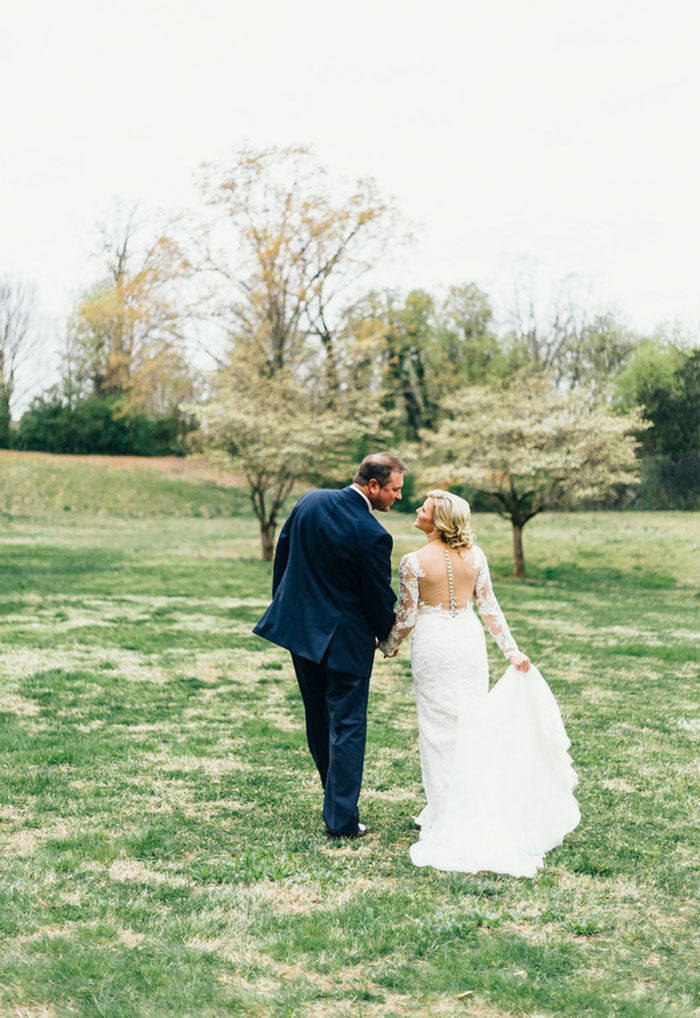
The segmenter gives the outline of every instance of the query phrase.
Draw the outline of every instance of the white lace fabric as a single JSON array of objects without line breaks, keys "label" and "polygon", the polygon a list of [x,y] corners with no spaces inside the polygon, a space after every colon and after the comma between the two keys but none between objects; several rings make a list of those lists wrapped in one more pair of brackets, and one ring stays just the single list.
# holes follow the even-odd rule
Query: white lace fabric
[{"label": "white lace fabric", "polygon": [[[383,653],[389,655],[394,654],[415,626],[419,612],[431,611],[445,612],[447,616],[453,617],[452,608],[445,608],[442,601],[436,602],[421,597],[421,579],[428,588],[438,587],[443,578],[440,570],[440,576],[428,576],[421,566],[418,554],[412,551],[401,559],[399,570],[400,589],[394,626],[385,640],[379,646]],[[482,550],[475,545],[472,549],[472,561],[476,574],[476,578],[473,593],[482,619],[507,659],[512,661],[512,655],[518,653],[518,648],[493,591],[487,559]],[[455,617],[473,608],[470,600],[454,612]]]},{"label": "white lace fabric", "polygon": [[531,877],[543,863],[544,854],[578,824],[580,814],[572,791],[577,781],[567,750],[569,745],[556,702],[543,678],[533,666],[527,673],[518,673],[512,665],[489,693],[489,671],[484,630],[472,607],[475,598],[481,618],[507,658],[518,650],[492,589],[486,556],[476,547],[461,567],[455,557],[454,584],[446,579],[445,559],[433,553],[428,576],[416,552],[405,555],[400,564],[400,590],[396,622],[380,649],[391,655],[413,630],[411,661],[416,700],[421,769],[427,804],[418,818],[421,839],[410,847],[413,864],[463,872],[489,871]]},{"label": "white lace fabric", "polygon": [[534,666],[520,674],[511,665],[489,693],[463,701],[453,725],[440,733],[434,727],[441,717],[428,703],[419,704],[419,729],[422,767],[427,805],[418,819],[421,826],[420,839],[410,847],[412,863],[442,870],[474,873],[488,871],[531,878],[544,863],[544,856],[578,825],[581,816],[573,791],[578,781],[568,751],[570,745],[557,704],[546,682]]}]

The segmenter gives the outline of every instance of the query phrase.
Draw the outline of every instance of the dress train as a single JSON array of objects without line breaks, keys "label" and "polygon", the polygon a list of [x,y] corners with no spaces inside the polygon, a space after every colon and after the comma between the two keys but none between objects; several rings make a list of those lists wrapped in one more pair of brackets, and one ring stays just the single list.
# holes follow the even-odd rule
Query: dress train
[{"label": "dress train", "polygon": [[533,665],[525,674],[510,666],[488,694],[479,697],[465,696],[460,706],[445,805],[431,822],[425,811],[418,820],[425,823],[419,841],[410,847],[411,860],[418,866],[430,865],[442,870],[476,873],[483,870],[520,876],[533,876],[543,864],[543,856],[577,826],[581,816],[573,791],[578,781],[568,751],[570,743],[555,699],[543,677]]}]

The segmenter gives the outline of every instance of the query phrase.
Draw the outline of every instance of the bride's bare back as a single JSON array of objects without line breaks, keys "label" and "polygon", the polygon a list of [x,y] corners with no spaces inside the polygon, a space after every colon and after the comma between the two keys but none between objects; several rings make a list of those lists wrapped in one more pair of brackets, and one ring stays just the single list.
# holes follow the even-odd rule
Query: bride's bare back
[{"label": "bride's bare back", "polygon": [[450,608],[451,604],[448,562],[448,555],[451,570],[454,595],[454,607],[458,610],[464,609],[473,601],[478,573],[474,552],[470,549],[450,550],[442,540],[430,541],[427,546],[416,553],[422,574],[419,574],[419,599],[425,604]]},{"label": "bride's bare back", "polygon": [[[475,600],[482,620],[507,658],[518,667],[529,667],[529,659],[520,653],[493,591],[486,556],[477,545],[461,552],[451,549],[441,539],[430,539],[422,551],[409,553],[402,558],[399,569],[400,587],[394,627],[386,639],[379,645],[384,654],[393,655],[414,626],[422,605],[437,607],[446,614],[464,611]],[[454,594],[454,606],[450,594],[450,582],[446,552],[449,556]]]}]

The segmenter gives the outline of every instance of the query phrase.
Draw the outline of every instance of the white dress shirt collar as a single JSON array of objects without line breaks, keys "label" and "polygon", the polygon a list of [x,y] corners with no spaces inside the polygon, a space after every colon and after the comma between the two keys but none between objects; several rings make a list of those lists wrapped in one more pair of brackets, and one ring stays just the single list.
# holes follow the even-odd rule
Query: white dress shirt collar
[{"label": "white dress shirt collar", "polygon": [[364,492],[357,484],[354,483],[350,486],[359,493],[367,505],[368,508],[371,512],[373,509],[372,504]]}]

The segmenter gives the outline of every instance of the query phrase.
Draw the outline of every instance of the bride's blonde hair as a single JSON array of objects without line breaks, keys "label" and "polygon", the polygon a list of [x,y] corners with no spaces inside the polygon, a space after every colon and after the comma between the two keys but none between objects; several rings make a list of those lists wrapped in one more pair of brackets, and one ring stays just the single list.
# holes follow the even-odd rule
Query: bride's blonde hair
[{"label": "bride's blonde hair", "polygon": [[448,547],[455,550],[470,549],[476,540],[470,526],[470,518],[471,512],[469,504],[465,499],[453,493],[440,489],[434,489],[427,492],[427,497],[433,500],[433,511],[432,518],[434,526],[439,532],[441,538]]}]

